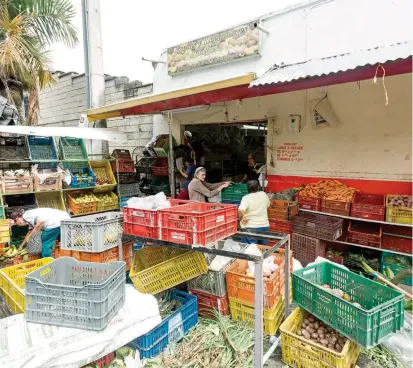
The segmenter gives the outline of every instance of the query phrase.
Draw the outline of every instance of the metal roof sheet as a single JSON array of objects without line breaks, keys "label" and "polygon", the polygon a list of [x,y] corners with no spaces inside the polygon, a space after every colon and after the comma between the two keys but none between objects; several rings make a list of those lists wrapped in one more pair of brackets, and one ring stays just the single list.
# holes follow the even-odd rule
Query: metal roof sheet
[{"label": "metal roof sheet", "polygon": [[323,76],[351,70],[369,65],[374,65],[378,63],[383,63],[400,59],[406,59],[412,56],[412,40],[391,45],[356,51],[319,59],[315,59],[288,65],[274,65],[265,73],[250,84],[250,87],[255,87],[272,84],[280,84],[297,80]]}]

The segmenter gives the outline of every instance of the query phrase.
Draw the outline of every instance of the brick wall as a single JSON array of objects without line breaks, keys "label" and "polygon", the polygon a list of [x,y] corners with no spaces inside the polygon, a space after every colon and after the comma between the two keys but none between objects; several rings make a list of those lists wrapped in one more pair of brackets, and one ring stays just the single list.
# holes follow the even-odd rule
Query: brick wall
[{"label": "brick wall", "polygon": [[[86,111],[85,100],[85,74],[55,72],[54,77],[57,83],[47,89],[40,92],[40,121],[39,125],[60,126],[69,127],[78,125],[80,115]],[[108,128],[116,128],[127,133],[128,137],[128,141],[127,145],[117,146],[115,142],[109,142],[109,152],[116,148],[125,148],[134,151],[134,156],[141,156],[143,148],[148,141],[152,138],[152,131],[153,123],[152,116],[148,115],[123,118],[107,119],[107,124]],[[107,76],[105,82],[105,92],[106,104],[109,104],[128,99],[152,93],[152,84],[142,85],[141,81],[131,81],[126,77],[111,77]]]}]

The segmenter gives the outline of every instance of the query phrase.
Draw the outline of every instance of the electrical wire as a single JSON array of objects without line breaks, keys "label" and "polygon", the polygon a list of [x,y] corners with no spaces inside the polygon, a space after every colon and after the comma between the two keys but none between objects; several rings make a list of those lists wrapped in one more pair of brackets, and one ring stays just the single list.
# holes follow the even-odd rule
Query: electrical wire
[{"label": "electrical wire", "polygon": [[381,68],[383,72],[382,79],[382,83],[385,95],[385,105],[386,107],[389,103],[388,95],[387,90],[385,84],[385,72],[386,74],[385,68],[381,65],[383,64],[379,64],[376,68],[376,70],[375,75],[373,81],[375,85],[377,83],[377,79],[378,69]]}]

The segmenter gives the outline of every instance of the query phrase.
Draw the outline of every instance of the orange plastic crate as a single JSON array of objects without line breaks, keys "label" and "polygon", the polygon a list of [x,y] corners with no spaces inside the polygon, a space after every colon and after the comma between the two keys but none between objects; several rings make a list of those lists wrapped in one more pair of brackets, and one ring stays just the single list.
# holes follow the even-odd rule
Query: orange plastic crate
[{"label": "orange plastic crate", "polygon": [[293,201],[281,200],[270,200],[270,206],[268,209],[268,216],[269,220],[274,220],[289,221],[294,215],[298,214],[298,203]]},{"label": "orange plastic crate", "polygon": [[320,211],[321,205],[321,198],[319,197],[310,197],[302,196],[298,193],[298,200],[299,208],[307,210],[318,211]]},{"label": "orange plastic crate", "polygon": [[71,195],[72,194],[79,193],[77,192],[73,192],[71,193],[67,193],[67,202],[68,208],[72,211],[74,215],[86,214],[93,213],[97,211],[97,201],[92,201],[85,203],[75,203]]}]

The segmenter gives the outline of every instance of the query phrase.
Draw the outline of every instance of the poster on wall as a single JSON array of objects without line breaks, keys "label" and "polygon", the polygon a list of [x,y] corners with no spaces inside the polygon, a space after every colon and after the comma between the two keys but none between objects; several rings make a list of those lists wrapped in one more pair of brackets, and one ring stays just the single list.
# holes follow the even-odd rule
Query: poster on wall
[{"label": "poster on wall", "polygon": [[193,70],[225,63],[245,58],[259,55],[260,38],[260,34],[258,29],[254,27],[254,23],[258,23],[254,21],[195,40],[176,46],[167,49],[168,74],[172,76],[181,73],[188,72]]}]

